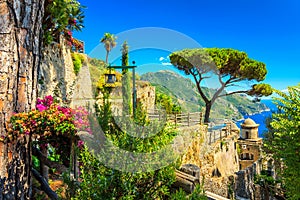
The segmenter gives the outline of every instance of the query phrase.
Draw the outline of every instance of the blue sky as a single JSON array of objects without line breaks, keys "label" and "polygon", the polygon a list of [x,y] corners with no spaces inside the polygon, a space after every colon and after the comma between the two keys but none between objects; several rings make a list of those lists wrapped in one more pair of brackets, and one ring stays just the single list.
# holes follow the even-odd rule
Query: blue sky
[{"label": "blue sky", "polygon": [[[128,1],[120,0],[100,1],[94,0],[79,0],[81,4],[87,6],[85,10],[85,27],[81,32],[73,34],[78,38],[85,41],[86,54],[92,54],[93,50],[99,49],[95,55],[99,58],[104,59],[105,51],[102,45],[98,42],[106,31],[117,35],[125,31],[145,27],[158,27],[182,33],[186,38],[194,40],[204,47],[209,47],[232,48],[247,52],[250,57],[263,62],[267,65],[268,73],[265,82],[270,84],[275,88],[282,90],[291,85],[295,85],[300,82],[300,0],[253,0],[249,1],[239,0],[184,0],[126,0]],[[152,51],[145,49],[142,51],[132,51],[129,58],[136,60],[138,65],[149,64],[162,63],[169,53],[168,51],[158,49]],[[120,45],[115,50],[117,54],[120,53]],[[173,67],[165,65],[166,69]],[[153,68],[143,68],[146,69],[153,70]],[[122,41],[117,44],[121,45]]]}]

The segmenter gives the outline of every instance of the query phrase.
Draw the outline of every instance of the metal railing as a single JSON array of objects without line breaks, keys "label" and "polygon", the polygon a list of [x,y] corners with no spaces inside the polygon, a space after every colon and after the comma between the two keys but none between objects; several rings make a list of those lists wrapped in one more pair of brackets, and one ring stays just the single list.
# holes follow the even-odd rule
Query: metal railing
[{"label": "metal railing", "polygon": [[148,110],[148,119],[151,120],[159,120],[159,121],[164,119],[169,122],[174,123],[176,127],[194,126],[195,125],[203,124],[203,113],[201,112],[182,113],[180,113],[166,114],[165,112],[158,110]]},{"label": "metal railing", "polygon": [[219,124],[210,125],[208,128],[207,135],[208,133],[208,140],[209,144],[212,144],[219,140],[223,140],[221,139],[225,138],[231,134],[233,130],[232,127],[232,123],[235,123],[232,121],[224,120],[223,118],[223,123],[221,120]]}]

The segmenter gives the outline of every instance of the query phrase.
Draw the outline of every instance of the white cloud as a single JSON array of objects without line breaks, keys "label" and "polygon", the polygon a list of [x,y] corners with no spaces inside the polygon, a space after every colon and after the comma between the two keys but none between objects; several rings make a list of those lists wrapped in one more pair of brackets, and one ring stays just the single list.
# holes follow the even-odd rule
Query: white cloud
[{"label": "white cloud", "polygon": [[169,62],[162,62],[161,64],[165,66],[171,66],[173,65]]},{"label": "white cloud", "polygon": [[159,60],[160,61],[162,61],[166,59],[164,57],[160,57]]}]

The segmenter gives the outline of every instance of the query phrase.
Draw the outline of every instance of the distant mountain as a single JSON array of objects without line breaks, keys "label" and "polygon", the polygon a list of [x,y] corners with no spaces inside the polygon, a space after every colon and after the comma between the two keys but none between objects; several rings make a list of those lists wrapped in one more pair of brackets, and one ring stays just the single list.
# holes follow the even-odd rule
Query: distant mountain
[{"label": "distant mountain", "polygon": [[[155,86],[157,91],[167,94],[170,96],[180,104],[184,112],[193,112],[203,110],[205,107],[204,101],[201,98],[198,92],[195,84],[189,78],[185,78],[173,71],[165,70],[155,72],[151,72],[141,75],[141,80],[148,81]],[[218,99],[213,106],[211,113],[211,118],[217,119],[220,118],[232,119],[236,120],[242,118],[243,116],[259,112],[268,108],[265,104],[259,103],[255,103],[248,99],[246,95],[233,94],[229,96]],[[214,89],[204,88],[204,94],[214,94],[215,90]]]}]

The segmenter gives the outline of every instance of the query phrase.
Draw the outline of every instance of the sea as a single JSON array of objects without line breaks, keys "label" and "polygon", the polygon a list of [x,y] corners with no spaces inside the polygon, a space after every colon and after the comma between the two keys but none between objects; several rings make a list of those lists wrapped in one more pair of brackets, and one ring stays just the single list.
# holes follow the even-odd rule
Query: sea
[{"label": "sea", "polygon": [[237,123],[236,123],[239,128],[241,127],[241,124],[245,119],[250,118],[256,122],[258,125],[259,123],[258,131],[259,137],[264,137],[264,132],[266,132],[268,130],[265,124],[265,120],[273,115],[272,114],[272,113],[277,111],[277,107],[276,106],[273,102],[273,100],[269,99],[264,99],[266,100],[261,100],[261,103],[264,103],[270,110],[263,111],[259,113],[257,113],[250,115],[246,115],[245,114],[244,119],[237,121]]}]

